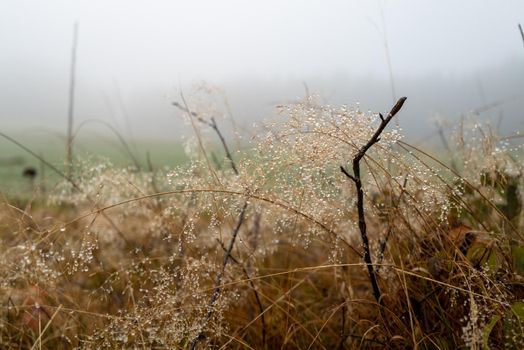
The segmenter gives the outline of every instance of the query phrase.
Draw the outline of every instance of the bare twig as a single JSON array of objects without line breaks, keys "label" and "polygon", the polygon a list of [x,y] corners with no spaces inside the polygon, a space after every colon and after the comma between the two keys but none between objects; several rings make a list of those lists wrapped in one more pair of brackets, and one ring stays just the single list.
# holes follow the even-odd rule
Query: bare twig
[{"label": "bare twig", "polygon": [[[227,249],[223,246],[222,242],[219,242],[222,247],[225,251],[224,259],[221,272],[217,275],[215,283],[215,288],[209,303],[209,310],[204,320],[204,323],[197,337],[194,338],[191,344],[191,349],[195,349],[199,341],[204,338],[203,333],[214,311],[214,307],[221,293],[221,281],[229,260],[231,260],[238,264],[239,262],[231,256],[231,253],[240,228],[245,218],[245,213],[248,203],[246,199],[231,238]],[[201,123],[210,127],[213,129],[219,138],[228,159],[231,167],[237,177],[239,173],[226,141],[218,126],[214,117],[211,117],[209,121],[200,116],[197,112],[190,111],[186,103],[184,106],[175,101],[172,105],[187,113]],[[262,327],[262,339],[264,346],[266,341],[266,327],[264,315],[264,308],[257,290],[254,285],[248,272],[244,267],[242,267],[244,272],[250,281],[251,286],[255,296],[260,311]]]},{"label": "bare twig", "polygon": [[378,285],[375,268],[372,263],[369,244],[369,240],[367,235],[366,226],[364,206],[364,194],[362,186],[360,167],[360,162],[370,148],[380,140],[380,135],[391,120],[401,109],[407,97],[401,97],[391,110],[386,118],[379,114],[381,121],[380,125],[367,143],[359,149],[352,161],[353,169],[353,175],[351,175],[345,170],[343,166],[340,167],[341,171],[350,179],[354,182],[357,192],[357,206],[359,222],[359,226],[364,252],[364,262],[366,263],[370,280],[373,290],[373,294],[377,302],[381,303],[381,293]]},{"label": "bare twig", "polygon": [[[266,328],[267,328],[265,320],[264,312],[264,308],[262,304],[261,300],[255,285],[249,272],[243,264],[231,255],[230,257],[233,262],[241,267],[252,290],[253,290],[256,302],[260,312],[260,316],[262,327],[262,339],[264,346],[266,342]],[[222,249],[227,253],[227,249],[221,241],[217,239],[218,242]]]},{"label": "bare twig", "polygon": [[[211,164],[206,150],[204,146],[202,138],[193,118],[189,118],[192,127],[196,137],[201,152],[206,162],[207,166],[209,170],[212,174],[215,180],[219,184],[221,184],[220,178],[218,176],[214,168]],[[179,94],[184,105],[183,106],[184,110],[191,116],[196,115],[196,113],[190,110],[182,92]]]},{"label": "bare twig", "polygon": [[214,117],[211,117],[209,121],[203,118],[197,113],[189,110],[187,107],[183,106],[177,102],[171,103],[176,107],[196,118],[199,122],[208,126],[212,128],[215,132],[219,138],[229,161],[232,169],[237,176],[239,173],[230,151],[228,147],[224,137],[219,128]]},{"label": "bare twig", "polygon": [[[33,156],[37,159],[43,164],[48,167],[61,177],[71,184],[73,188],[82,193],[85,193],[80,186],[69,176],[65,174],[53,165],[40,156],[30,149],[14,139],[4,133],[0,132],[0,136],[1,136],[24,150]],[[102,215],[115,230],[119,236],[123,239],[125,243],[129,245],[129,241],[128,241],[123,233],[109,217],[106,213],[102,212]],[[87,200],[93,204],[97,203],[87,194],[86,195]],[[97,205],[96,206],[97,210],[100,210]]]},{"label": "bare twig", "polygon": [[74,23],[73,39],[71,56],[70,77],[69,95],[68,116],[67,143],[66,156],[67,172],[69,178],[72,174],[72,157],[73,129],[74,101],[75,94],[76,62],[77,41],[78,37],[78,23]]},{"label": "bare twig", "polygon": [[519,22],[518,26],[523,42],[524,45],[524,32],[520,23]]},{"label": "bare twig", "polygon": [[216,275],[214,290],[208,305],[208,311],[205,318],[200,330],[198,334],[192,341],[190,347],[191,350],[195,349],[199,341],[205,337],[203,333],[213,314],[216,303],[221,293],[222,287],[222,281],[225,270],[228,263],[231,258],[231,254],[233,249],[236,238],[240,230],[240,228],[245,218],[245,214],[248,203],[249,202],[245,201],[243,206],[238,220],[236,225],[233,231],[232,236],[225,253],[224,258],[220,272]]},{"label": "bare twig", "polygon": [[123,147],[123,151],[127,154],[133,163],[137,171],[140,171],[141,169],[140,163],[135,155],[131,149],[129,143],[125,139],[123,135],[113,126],[109,123],[103,120],[97,119],[88,119],[79,124],[74,133],[71,137],[70,142],[71,144],[78,135],[80,131],[86,124],[91,123],[98,123],[103,125],[106,127],[116,136]]}]

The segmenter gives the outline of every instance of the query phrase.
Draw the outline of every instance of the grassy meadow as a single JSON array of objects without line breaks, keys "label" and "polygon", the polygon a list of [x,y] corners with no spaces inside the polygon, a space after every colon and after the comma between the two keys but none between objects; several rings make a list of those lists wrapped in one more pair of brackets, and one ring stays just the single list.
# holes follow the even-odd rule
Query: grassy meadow
[{"label": "grassy meadow", "polygon": [[[38,158],[8,140],[0,139],[0,146],[2,150],[0,157],[0,191],[7,195],[15,197],[27,197],[36,189],[52,189],[62,180],[60,176],[46,165]],[[134,160],[116,137],[106,136],[88,135],[75,142],[74,150],[77,160],[90,163],[103,162],[109,163],[116,167],[122,168],[135,166]],[[171,167],[185,163],[189,160],[184,153],[183,145],[177,142],[155,141],[140,141],[126,145],[131,151],[141,167],[148,167],[148,155],[152,166],[156,168]],[[52,135],[47,137],[40,135],[14,134],[13,138],[34,152],[45,161],[62,170],[65,170],[65,137]],[[31,180],[23,176],[24,170],[28,168],[35,168],[38,174],[33,185]]]},{"label": "grassy meadow", "polygon": [[[444,151],[408,143],[394,120],[402,116],[402,103],[384,107],[389,113],[368,113],[351,106],[324,106],[311,96],[279,108],[280,119],[261,128],[255,137],[239,142],[225,131],[231,125],[220,110],[189,110],[187,106],[177,105],[194,132],[185,145],[150,143],[125,146],[115,139],[85,139],[74,144],[75,159],[70,177],[64,169],[64,139],[19,137],[18,141],[44,159],[37,159],[7,140],[1,139],[2,157],[15,162],[0,166],[0,305],[0,348],[7,349],[508,349],[524,348],[524,248],[522,139],[504,137],[468,116],[445,134],[450,146]],[[28,165],[38,170],[34,181],[21,175]]]}]

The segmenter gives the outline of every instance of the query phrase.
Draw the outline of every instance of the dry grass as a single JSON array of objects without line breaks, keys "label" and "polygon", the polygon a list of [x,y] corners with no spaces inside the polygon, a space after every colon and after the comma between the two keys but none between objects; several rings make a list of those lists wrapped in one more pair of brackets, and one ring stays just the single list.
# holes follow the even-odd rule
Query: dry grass
[{"label": "dry grass", "polygon": [[282,107],[283,121],[268,125],[247,151],[231,151],[228,156],[212,155],[209,144],[215,135],[205,133],[206,126],[195,115],[218,128],[220,110],[193,110],[194,101],[183,105],[199,140],[186,147],[193,160],[188,166],[162,171],[135,171],[118,169],[102,162],[77,164],[74,180],[78,188],[65,181],[48,196],[23,202],[4,197],[0,214],[0,345],[6,349],[127,348],[139,349],[224,348],[242,349],[467,348],[522,348],[524,341],[524,246],[522,224],[522,164],[519,145],[499,138],[487,127],[464,122],[455,133],[454,162],[459,170],[454,170],[422,150],[403,142],[400,129],[387,129],[362,160],[362,178],[369,247],[381,294],[380,303],[374,299],[358,226],[355,187],[338,168],[347,167],[360,148],[368,142],[381,121],[378,115],[365,113],[353,108],[323,106],[308,98],[294,105]]}]

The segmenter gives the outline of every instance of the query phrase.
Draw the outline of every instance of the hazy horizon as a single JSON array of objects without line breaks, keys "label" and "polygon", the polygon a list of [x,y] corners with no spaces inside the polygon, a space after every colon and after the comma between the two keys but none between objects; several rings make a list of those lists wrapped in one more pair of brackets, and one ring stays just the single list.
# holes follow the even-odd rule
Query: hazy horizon
[{"label": "hazy horizon", "polygon": [[0,58],[0,115],[3,130],[16,133],[38,129],[65,132],[67,115],[67,99],[73,23],[79,22],[75,126],[89,119],[101,119],[138,139],[169,140],[187,132],[171,102],[179,99],[182,90],[189,99],[193,85],[204,81],[221,89],[228,100],[235,119],[249,129],[254,122],[273,116],[275,105],[304,96],[306,83],[312,93],[317,93],[329,103],[350,105],[359,102],[363,108],[378,111],[388,110],[393,101],[385,42],[388,46],[396,97],[406,95],[409,99],[400,120],[408,135],[413,137],[430,132],[436,115],[453,120],[465,112],[496,102],[504,102],[481,116],[495,121],[502,117],[502,132],[521,128],[521,112],[524,108],[520,92],[524,90],[524,48],[516,24],[524,22],[524,3],[520,1],[437,1],[430,2],[410,1],[268,1],[261,3],[234,1],[155,1],[55,1],[29,1],[6,1],[0,4],[0,42],[3,48]]}]

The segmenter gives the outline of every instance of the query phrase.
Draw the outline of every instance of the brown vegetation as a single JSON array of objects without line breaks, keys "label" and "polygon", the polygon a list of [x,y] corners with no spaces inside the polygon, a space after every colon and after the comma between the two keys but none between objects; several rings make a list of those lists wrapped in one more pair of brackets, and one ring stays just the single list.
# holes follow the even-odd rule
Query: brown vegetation
[{"label": "brown vegetation", "polygon": [[[133,348],[158,349],[213,348],[253,349],[456,348],[521,348],[524,343],[524,249],[521,193],[523,168],[520,145],[495,135],[489,127],[464,122],[454,135],[453,169],[423,150],[403,141],[399,127],[385,128],[400,107],[385,116],[365,113],[356,108],[323,106],[310,96],[295,105],[281,106],[282,120],[267,126],[245,151],[230,151],[219,128],[220,110],[193,110],[193,102],[177,104],[195,129],[196,138],[187,145],[192,163],[169,170],[118,169],[103,162],[76,162],[74,175],[49,194],[18,206],[5,198],[0,211],[0,345],[7,349]],[[217,135],[220,147],[209,147]],[[206,138],[206,127],[215,133]],[[353,172],[346,171],[352,160]]]}]

